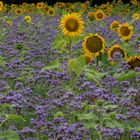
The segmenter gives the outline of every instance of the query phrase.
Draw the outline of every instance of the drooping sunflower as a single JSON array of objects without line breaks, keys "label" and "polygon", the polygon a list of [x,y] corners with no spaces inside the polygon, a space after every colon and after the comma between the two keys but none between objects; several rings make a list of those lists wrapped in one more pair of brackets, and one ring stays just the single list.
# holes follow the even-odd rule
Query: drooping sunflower
[{"label": "drooping sunflower", "polygon": [[60,28],[62,29],[62,31],[64,34],[65,35],[69,36],[74,37],[80,34],[81,32],[82,34],[83,29],[83,25],[84,23],[80,15],[81,14],[76,13],[73,13],[65,15],[61,18],[60,24]]},{"label": "drooping sunflower", "polygon": [[133,19],[138,20],[140,16],[139,13],[134,13],[133,15]]},{"label": "drooping sunflower", "polygon": [[49,16],[54,16],[55,15],[55,11],[54,8],[49,8],[47,13],[48,13]]},{"label": "drooping sunflower", "polygon": [[98,21],[102,21],[105,17],[105,13],[101,10],[97,10],[94,15],[96,20]]},{"label": "drooping sunflower", "polygon": [[96,12],[89,12],[87,16],[88,19],[90,20],[94,20],[95,18],[94,13]]},{"label": "drooping sunflower", "polygon": [[32,19],[31,16],[25,16],[24,18],[25,22],[26,22],[30,23]]},{"label": "drooping sunflower", "polygon": [[21,15],[23,12],[21,8],[17,8],[15,11],[16,15]]},{"label": "drooping sunflower", "polygon": [[103,55],[105,48],[105,40],[100,36],[96,33],[95,35],[91,34],[91,35],[85,37],[82,45],[83,46],[83,50],[84,54],[90,57],[90,58],[94,58],[100,54],[101,52]]},{"label": "drooping sunflower", "polygon": [[118,32],[118,36],[122,38],[123,40],[127,41],[132,37],[134,32],[133,31],[133,27],[131,26],[126,22],[127,23],[119,24],[119,26],[117,32]]},{"label": "drooping sunflower", "polygon": [[138,56],[134,56],[129,58],[128,57],[127,64],[131,66],[132,70],[133,69],[137,67],[140,67],[140,56],[136,55]]},{"label": "drooping sunflower", "polygon": [[116,52],[119,52],[122,56],[122,58],[126,59],[126,54],[122,47],[118,44],[114,44],[113,47],[112,45],[110,49],[109,47],[107,54],[108,52],[108,59],[111,59]]},{"label": "drooping sunflower", "polygon": [[114,20],[115,21],[112,21],[110,25],[110,29],[113,31],[117,31],[118,28],[120,23],[118,21]]}]

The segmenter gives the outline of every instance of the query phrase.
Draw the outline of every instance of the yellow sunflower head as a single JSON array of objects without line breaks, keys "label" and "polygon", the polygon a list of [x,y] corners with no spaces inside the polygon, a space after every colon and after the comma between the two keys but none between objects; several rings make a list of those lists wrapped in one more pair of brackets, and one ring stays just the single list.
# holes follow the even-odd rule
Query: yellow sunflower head
[{"label": "yellow sunflower head", "polygon": [[122,47],[118,44],[114,44],[113,47],[112,45],[110,49],[109,47],[107,54],[108,52],[108,59],[111,59],[116,52],[120,53],[122,56],[122,58],[126,59],[126,54]]},{"label": "yellow sunflower head", "polygon": [[133,27],[129,25],[128,25],[127,21],[126,23],[120,24],[119,25],[117,32],[118,30],[118,36],[122,38],[123,40],[127,41],[132,37],[134,32],[133,31]]},{"label": "yellow sunflower head", "polygon": [[101,10],[97,10],[94,15],[96,20],[98,21],[102,21],[105,17],[105,13]]},{"label": "yellow sunflower head", "polygon": [[15,11],[16,15],[21,15],[23,12],[21,8],[17,8]]},{"label": "yellow sunflower head", "polygon": [[131,66],[132,70],[133,69],[137,67],[140,67],[140,56],[135,56],[128,58],[127,63],[127,64]]},{"label": "yellow sunflower head", "polygon": [[38,9],[42,9],[44,5],[43,2],[38,2],[36,5],[37,10]]},{"label": "yellow sunflower head", "polygon": [[134,5],[137,5],[138,4],[137,0],[130,0],[130,3]]},{"label": "yellow sunflower head", "polygon": [[0,7],[1,9],[4,5],[2,1],[0,1]]},{"label": "yellow sunflower head", "polygon": [[55,11],[54,8],[49,8],[48,11],[48,15],[50,16],[54,16],[55,15]]},{"label": "yellow sunflower head", "polygon": [[89,20],[94,20],[95,19],[94,14],[96,12],[89,12],[87,16]]},{"label": "yellow sunflower head", "polygon": [[138,20],[140,15],[138,14],[140,13],[134,13],[133,15],[133,19]]},{"label": "yellow sunflower head", "polygon": [[82,45],[83,47],[84,54],[85,54],[90,57],[93,58],[97,56],[101,53],[104,53],[105,47],[105,42],[103,38],[97,34],[93,35],[92,34],[90,35],[85,37]]},{"label": "yellow sunflower head", "polygon": [[24,2],[23,2],[21,6],[23,8],[27,8],[28,6],[28,4]]},{"label": "yellow sunflower head", "polygon": [[112,22],[111,21],[110,28],[111,30],[116,32],[118,28],[120,23],[115,20]]},{"label": "yellow sunflower head", "polygon": [[31,16],[25,16],[24,18],[25,22],[26,22],[30,23],[32,19]]},{"label": "yellow sunflower head", "polygon": [[118,0],[117,2],[118,4],[122,4],[123,3],[122,0]]},{"label": "yellow sunflower head", "polygon": [[61,28],[63,33],[65,34],[63,35],[74,37],[80,34],[81,32],[82,34],[83,29],[83,25],[84,23],[81,17],[78,13],[73,13],[65,15],[61,18],[60,24],[60,28]]}]

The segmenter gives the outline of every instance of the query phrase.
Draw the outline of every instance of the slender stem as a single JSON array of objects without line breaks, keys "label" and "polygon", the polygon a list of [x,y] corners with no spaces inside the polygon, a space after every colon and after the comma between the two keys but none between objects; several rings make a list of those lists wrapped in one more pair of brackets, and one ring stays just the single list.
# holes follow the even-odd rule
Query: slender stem
[{"label": "slender stem", "polygon": [[98,66],[98,55],[96,58],[96,66]]},{"label": "slender stem", "polygon": [[69,59],[73,58],[72,57],[72,38],[70,36],[69,41]]}]

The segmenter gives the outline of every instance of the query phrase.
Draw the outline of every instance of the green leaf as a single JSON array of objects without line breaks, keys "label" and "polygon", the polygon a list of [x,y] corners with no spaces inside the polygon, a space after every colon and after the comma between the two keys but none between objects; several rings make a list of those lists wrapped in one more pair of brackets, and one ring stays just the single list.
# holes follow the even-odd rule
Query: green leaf
[{"label": "green leaf", "polygon": [[110,105],[112,104],[104,106],[105,111],[106,110],[111,109],[115,109],[119,106],[117,105]]},{"label": "green leaf", "polygon": [[98,80],[102,80],[100,79],[105,76],[107,73],[100,72],[91,67],[87,67],[84,69],[86,73],[86,75],[85,75],[87,79],[98,83],[100,81]]},{"label": "green leaf", "polygon": [[108,120],[106,123],[106,127],[113,128],[120,128],[124,130],[124,128],[123,124],[120,124],[120,123],[116,121]]},{"label": "green leaf", "polygon": [[127,80],[128,79],[136,77],[139,73],[140,74],[139,72],[136,72],[132,70],[129,70],[127,73],[123,71],[122,73],[116,73],[113,75],[115,79],[117,79],[119,81]]},{"label": "green leaf", "polygon": [[89,113],[81,113],[78,115],[78,119],[81,120],[91,120],[95,118],[95,115],[91,112]]},{"label": "green leaf", "polygon": [[20,121],[25,121],[23,117],[19,115],[9,114],[5,114],[5,116],[9,119],[7,120],[13,121],[17,121],[15,122]]},{"label": "green leaf", "polygon": [[0,133],[0,139],[4,139],[13,140],[20,140],[20,139],[17,133],[16,132],[11,130],[12,131],[7,131]]},{"label": "green leaf", "polygon": [[51,47],[55,49],[60,49],[67,46],[67,41],[64,39],[66,38],[64,38],[60,35],[58,35],[54,41],[52,43]]},{"label": "green leaf", "polygon": [[85,64],[86,66],[86,61],[84,57],[82,56],[78,57],[77,58],[68,60],[68,65],[67,63],[68,67],[69,68],[75,73],[75,74],[80,75],[80,74],[84,68]]},{"label": "green leaf", "polygon": [[5,63],[4,59],[1,55],[0,57],[0,64],[2,67]]},{"label": "green leaf", "polygon": [[139,37],[138,35],[137,40],[140,41],[140,36]]},{"label": "green leaf", "polygon": [[55,60],[51,62],[46,66],[41,69],[43,70],[49,70],[58,68],[60,65],[60,63],[58,59]]},{"label": "green leaf", "polygon": [[106,43],[106,46],[109,47],[116,42],[116,39],[112,39],[110,40]]},{"label": "green leaf", "polygon": [[7,103],[3,103],[5,104],[0,105],[0,109],[2,112],[2,110],[11,108],[12,106]]}]

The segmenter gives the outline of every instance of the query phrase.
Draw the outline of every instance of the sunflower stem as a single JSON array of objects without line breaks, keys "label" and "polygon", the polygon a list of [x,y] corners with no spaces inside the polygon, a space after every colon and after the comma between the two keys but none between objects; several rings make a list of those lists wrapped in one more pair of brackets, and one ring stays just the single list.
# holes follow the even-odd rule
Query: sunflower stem
[{"label": "sunflower stem", "polygon": [[[71,69],[69,69],[69,73],[70,81],[70,88],[73,92],[74,82],[74,78],[73,73]],[[69,59],[72,59],[72,39],[73,38],[69,37],[69,47],[68,45],[69,49]]]},{"label": "sunflower stem", "polygon": [[73,58],[72,57],[72,38],[70,36],[69,41],[69,59]]},{"label": "sunflower stem", "polygon": [[99,65],[98,60],[98,55],[96,58],[96,66],[98,66]]}]

